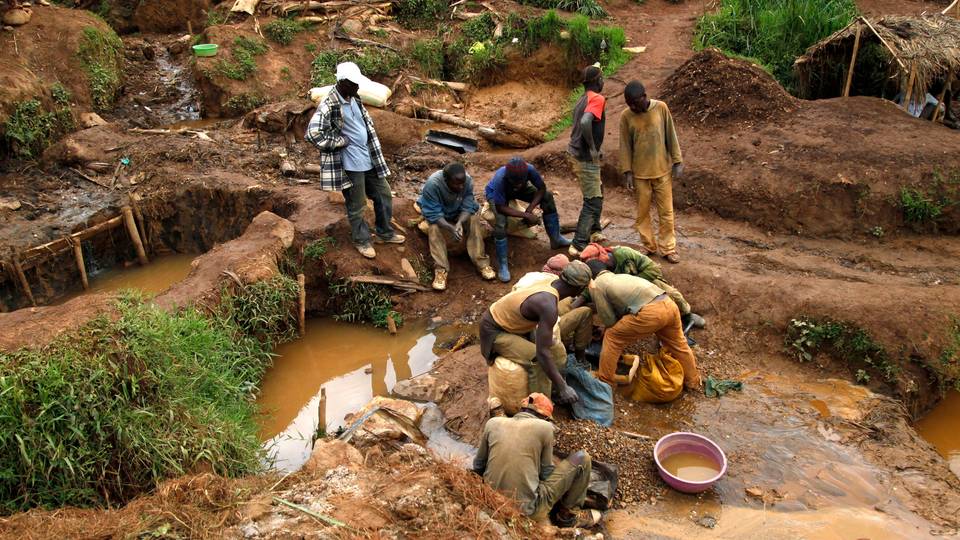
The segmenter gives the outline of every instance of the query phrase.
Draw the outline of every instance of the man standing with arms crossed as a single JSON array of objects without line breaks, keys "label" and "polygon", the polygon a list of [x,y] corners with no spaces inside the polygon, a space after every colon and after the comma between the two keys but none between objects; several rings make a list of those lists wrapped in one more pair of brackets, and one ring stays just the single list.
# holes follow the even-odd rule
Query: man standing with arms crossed
[{"label": "man standing with arms crossed", "polygon": [[369,82],[355,63],[345,62],[336,66],[337,85],[319,105],[307,128],[305,139],[315,145],[320,152],[320,189],[326,191],[343,191],[353,244],[365,258],[373,258],[377,255],[370,243],[371,235],[363,216],[367,198],[373,200],[376,230],[375,243],[402,244],[406,238],[394,231],[392,225],[392,194],[387,178],[389,173],[374,126],[357,93],[361,85]]},{"label": "man standing with arms crossed", "polygon": [[[675,264],[681,262],[676,250],[672,193],[672,180],[681,176],[683,171],[682,156],[672,116],[665,102],[649,99],[642,83],[635,80],[627,84],[624,94],[628,109],[621,113],[620,128],[619,162],[628,188],[636,190],[638,211],[635,227],[640,236],[645,249],[652,253],[660,253],[668,261]],[[658,239],[654,238],[650,213],[651,199],[656,203],[659,219]]]},{"label": "man standing with arms crossed", "polygon": [[600,152],[605,130],[605,99],[600,93],[603,88],[602,70],[594,64],[584,69],[583,74],[584,95],[578,100],[573,110],[573,124],[568,151],[572,158],[574,170],[581,187],[583,202],[574,238],[568,252],[571,257],[575,257],[592,241],[603,242],[600,222],[603,203],[601,185]]}]

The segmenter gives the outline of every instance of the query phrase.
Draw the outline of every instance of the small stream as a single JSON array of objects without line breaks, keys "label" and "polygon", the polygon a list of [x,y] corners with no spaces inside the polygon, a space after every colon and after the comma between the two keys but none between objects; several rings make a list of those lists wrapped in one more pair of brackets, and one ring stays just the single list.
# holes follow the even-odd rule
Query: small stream
[{"label": "small stream", "polygon": [[144,266],[135,265],[125,268],[121,266],[92,272],[89,275],[89,291],[79,290],[59,298],[54,304],[61,304],[76,297],[88,294],[105,293],[128,289],[140,291],[147,295],[155,295],[163,291],[172,285],[186,278],[191,269],[191,263],[197,255],[189,254],[169,254],[152,259],[148,265]]},{"label": "small stream", "polygon": [[960,478],[960,429],[958,429],[958,419],[960,419],[960,392],[955,390],[948,393],[942,401],[929,413],[914,426],[922,437],[935,446],[937,450],[948,462],[951,470]]}]

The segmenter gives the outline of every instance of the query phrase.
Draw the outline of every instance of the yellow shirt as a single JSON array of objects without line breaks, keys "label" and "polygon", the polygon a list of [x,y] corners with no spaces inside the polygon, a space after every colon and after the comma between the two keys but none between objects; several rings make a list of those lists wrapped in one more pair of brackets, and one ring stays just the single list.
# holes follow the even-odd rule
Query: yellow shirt
[{"label": "yellow shirt", "polygon": [[650,100],[650,106],[645,113],[637,114],[627,108],[620,116],[620,139],[619,152],[621,172],[632,172],[637,179],[651,179],[663,177],[669,173],[673,164],[682,162],[682,156],[673,120],[666,103],[656,100]]},{"label": "yellow shirt", "polygon": [[550,282],[541,282],[526,288],[509,293],[498,300],[491,305],[490,311],[494,321],[498,326],[507,332],[521,335],[526,334],[538,327],[538,321],[527,320],[521,313],[521,305],[528,298],[534,294],[545,292],[551,294],[559,301],[559,293],[551,286]]}]

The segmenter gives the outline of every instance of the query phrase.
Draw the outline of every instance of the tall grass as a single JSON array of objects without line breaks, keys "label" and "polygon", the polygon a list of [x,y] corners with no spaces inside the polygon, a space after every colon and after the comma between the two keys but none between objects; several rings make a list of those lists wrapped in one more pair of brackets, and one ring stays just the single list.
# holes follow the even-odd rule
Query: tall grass
[{"label": "tall grass", "polygon": [[[254,392],[272,357],[269,343],[243,332],[238,318],[253,311],[247,308],[226,316],[209,317],[191,308],[171,314],[132,296],[118,302],[119,317],[101,317],[39,349],[0,354],[0,511],[7,513],[34,507],[79,506],[120,504],[153,487],[164,478],[199,470],[210,470],[223,475],[238,475],[258,471],[262,453],[255,420]],[[244,321],[243,327],[257,331],[282,326],[275,316],[259,313],[256,321]],[[289,305],[283,305],[282,312],[290,314]]]},{"label": "tall grass", "polygon": [[696,48],[717,47],[723,51],[757,59],[789,90],[795,90],[795,80],[792,68],[794,60],[810,46],[847,25],[858,13],[854,0],[721,0],[720,9],[715,13],[704,15],[698,22],[693,43]]}]

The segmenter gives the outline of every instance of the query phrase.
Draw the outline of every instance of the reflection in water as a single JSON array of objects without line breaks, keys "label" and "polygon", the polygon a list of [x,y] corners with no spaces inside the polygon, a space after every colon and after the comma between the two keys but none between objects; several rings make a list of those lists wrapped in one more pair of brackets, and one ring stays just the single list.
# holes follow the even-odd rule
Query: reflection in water
[{"label": "reflection in water", "polygon": [[942,456],[949,461],[951,469],[960,476],[960,432],[957,428],[957,420],[960,416],[960,392],[954,391],[948,393],[942,401],[926,416],[915,425],[919,434],[929,442],[934,445]]},{"label": "reflection in water", "polygon": [[61,303],[84,294],[113,292],[124,289],[132,289],[140,291],[148,295],[155,295],[163,291],[172,285],[186,278],[191,269],[191,263],[196,256],[189,254],[171,254],[152,259],[148,265],[142,266],[137,265],[126,268],[119,267],[106,270],[89,276],[90,289],[65,296],[58,301]]},{"label": "reflection in water", "polygon": [[261,436],[278,468],[288,470],[297,468],[310,456],[312,436],[318,424],[322,388],[326,396],[324,425],[327,432],[333,432],[344,425],[344,416],[359,409],[377,395],[389,394],[396,382],[429,371],[436,357],[432,350],[436,337],[426,333],[426,323],[408,324],[394,337],[383,330],[361,325],[342,323],[327,319],[308,320],[306,335],[297,341],[277,347],[275,364],[264,377],[258,402],[263,415],[261,419]]}]

